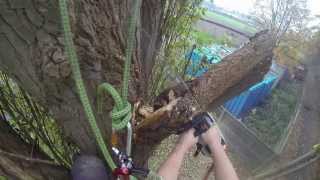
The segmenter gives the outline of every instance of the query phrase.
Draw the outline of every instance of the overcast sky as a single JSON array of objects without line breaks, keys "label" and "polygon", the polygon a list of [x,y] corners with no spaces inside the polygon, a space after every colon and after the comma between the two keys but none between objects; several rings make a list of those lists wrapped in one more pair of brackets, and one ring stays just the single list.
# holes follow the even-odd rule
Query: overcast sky
[{"label": "overcast sky", "polygon": [[[218,6],[222,7],[228,10],[234,10],[243,13],[248,14],[253,8],[253,7],[255,0],[214,0],[214,3]],[[308,6],[310,10],[312,15],[320,15],[320,0],[308,0]]]}]

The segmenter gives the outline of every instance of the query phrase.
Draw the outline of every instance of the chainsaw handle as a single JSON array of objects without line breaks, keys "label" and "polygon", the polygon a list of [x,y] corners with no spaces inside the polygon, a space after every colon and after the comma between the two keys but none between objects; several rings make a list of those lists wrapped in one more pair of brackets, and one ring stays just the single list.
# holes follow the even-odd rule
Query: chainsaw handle
[{"label": "chainsaw handle", "polygon": [[214,120],[208,112],[201,112],[194,116],[192,120],[193,124],[193,128],[195,129],[194,135],[195,137],[199,136],[204,133],[208,130],[213,126],[215,121]]},{"label": "chainsaw handle", "polygon": [[176,133],[179,134],[183,133],[192,128],[196,129],[195,130],[194,135],[195,137],[199,136],[203,133],[207,131],[212,126],[213,126],[215,121],[214,120],[208,112],[203,112],[196,114],[192,119],[192,120],[182,125],[176,129]]},{"label": "chainsaw handle", "polygon": [[[197,157],[200,152],[204,155],[211,155],[211,150],[208,144],[205,144],[201,136],[200,135],[199,140],[196,145],[197,148],[195,154],[194,152],[194,157]],[[221,136],[220,138],[220,142],[223,147],[226,144],[224,139]]]}]

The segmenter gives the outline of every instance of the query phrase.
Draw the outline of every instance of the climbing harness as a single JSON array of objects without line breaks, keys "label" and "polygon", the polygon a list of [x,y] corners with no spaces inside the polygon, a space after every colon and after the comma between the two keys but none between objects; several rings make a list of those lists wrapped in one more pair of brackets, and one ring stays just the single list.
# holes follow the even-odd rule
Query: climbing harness
[{"label": "climbing harness", "polygon": [[[141,0],[136,0],[134,6],[134,13],[129,22],[127,44],[123,77],[122,98],[112,85],[105,83],[101,84],[98,88],[98,112],[102,112],[102,98],[103,92],[107,92],[111,95],[115,102],[115,106],[111,113],[112,124],[112,128],[117,131],[127,127],[128,131],[127,142],[127,154],[131,154],[132,129],[130,122],[131,116],[131,104],[127,101],[128,93],[129,73],[130,75],[131,58],[133,53],[135,32],[136,25],[136,21],[139,14],[139,9],[141,4]],[[59,0],[59,4],[64,36],[66,52],[68,56],[76,85],[84,110],[99,147],[106,161],[112,170],[118,168],[114,162],[108,150],[96,121],[84,84],[81,74],[80,68],[72,37],[70,22],[66,0]]]}]

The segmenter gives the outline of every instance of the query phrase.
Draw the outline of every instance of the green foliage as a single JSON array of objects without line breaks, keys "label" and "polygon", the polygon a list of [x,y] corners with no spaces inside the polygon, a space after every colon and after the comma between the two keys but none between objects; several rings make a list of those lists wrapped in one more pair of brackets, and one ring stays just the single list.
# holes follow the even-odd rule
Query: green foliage
[{"label": "green foliage", "polygon": [[148,87],[149,101],[165,88],[165,82],[167,78],[168,72],[168,68],[172,72],[178,75],[183,76],[186,66],[186,62],[184,59],[185,54],[188,52],[195,41],[193,38],[192,33],[193,29],[192,28],[193,24],[203,16],[205,12],[205,9],[200,7],[201,0],[188,0],[184,1],[167,1],[166,8],[164,15],[165,21],[163,25],[161,30],[163,38],[162,46],[159,54],[155,62],[152,77],[150,78],[149,89]]},{"label": "green foliage", "polygon": [[53,119],[49,115],[47,111],[38,104],[22,89],[15,83],[4,73],[0,72],[0,111],[1,117],[5,119],[11,126],[15,132],[23,138],[25,142],[30,144],[35,147],[38,147],[56,162],[64,166],[69,168],[71,166],[73,154],[79,150],[75,146],[65,140],[61,130]]},{"label": "green foliage", "polygon": [[213,36],[208,33],[199,31],[197,30],[193,30],[191,33],[193,39],[194,39],[196,45],[197,43],[198,47],[200,47],[211,44],[215,42],[216,42],[216,40]]},{"label": "green foliage", "polygon": [[213,42],[217,44],[220,44],[230,47],[234,46],[234,42],[231,36],[230,36],[226,34],[222,35],[224,36],[217,37],[213,37]]},{"label": "green foliage", "polygon": [[231,27],[240,31],[253,34],[257,32],[257,29],[235,18],[227,15],[216,12],[211,11],[207,11],[205,14],[205,17],[212,20],[217,23],[222,24],[226,26]]},{"label": "green foliage", "polygon": [[308,61],[307,54],[311,49],[312,52],[311,41],[312,39],[311,34],[312,34],[308,28],[304,28],[306,29],[300,29],[300,31],[299,32],[293,31],[289,31],[283,36],[282,40],[274,50],[274,55],[277,62],[278,63],[286,66],[290,69],[292,69],[296,66],[302,63],[302,64]]},{"label": "green foliage", "polygon": [[199,6],[202,0],[189,0],[187,1],[168,1],[165,13],[165,22],[163,26],[162,31],[164,41],[159,54],[156,59],[151,79],[149,83],[148,93],[149,97],[148,100],[151,100],[170,84],[178,82],[167,82],[168,77],[170,74],[181,77],[185,80],[189,80],[191,77],[186,76],[186,69],[188,66],[189,62],[185,60],[185,55],[193,49],[209,45],[214,43],[232,46],[233,42],[231,37],[226,35],[219,37],[215,37],[205,32],[199,31],[193,28],[194,23],[206,14],[207,10]]},{"label": "green foliage", "polygon": [[297,102],[299,90],[300,85],[296,83],[289,83],[283,85],[283,87],[274,90],[270,99],[266,103],[263,107],[259,107],[254,110],[249,116],[244,119],[244,121],[248,128],[250,128],[258,137],[261,140],[271,147],[275,147],[281,137],[285,131],[290,121],[293,116]]}]

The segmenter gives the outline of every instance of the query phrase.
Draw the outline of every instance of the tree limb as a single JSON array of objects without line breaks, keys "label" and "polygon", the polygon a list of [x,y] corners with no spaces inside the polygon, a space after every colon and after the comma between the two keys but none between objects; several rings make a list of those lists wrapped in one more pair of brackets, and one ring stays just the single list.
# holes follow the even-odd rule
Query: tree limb
[{"label": "tree limb", "polygon": [[[273,54],[274,40],[267,31],[265,31],[255,35],[248,44],[225,58],[218,64],[213,66],[209,71],[199,78],[192,80],[168,89],[163,92],[157,97],[153,103],[153,107],[157,113],[157,110],[168,106],[171,102],[176,101],[175,107],[170,107],[171,111],[166,111],[160,116],[156,113],[153,114],[157,120],[153,119],[151,123],[147,123],[148,125],[138,128],[136,132],[136,143],[152,145],[158,144],[162,139],[173,133],[175,129],[190,119],[199,103],[201,106],[198,111],[216,108],[228,99],[246,89],[255,83],[261,80],[268,71],[271,64]],[[172,97],[172,92],[174,92],[174,100]],[[188,86],[189,90],[184,87]],[[144,120],[142,117],[142,123]]]}]

